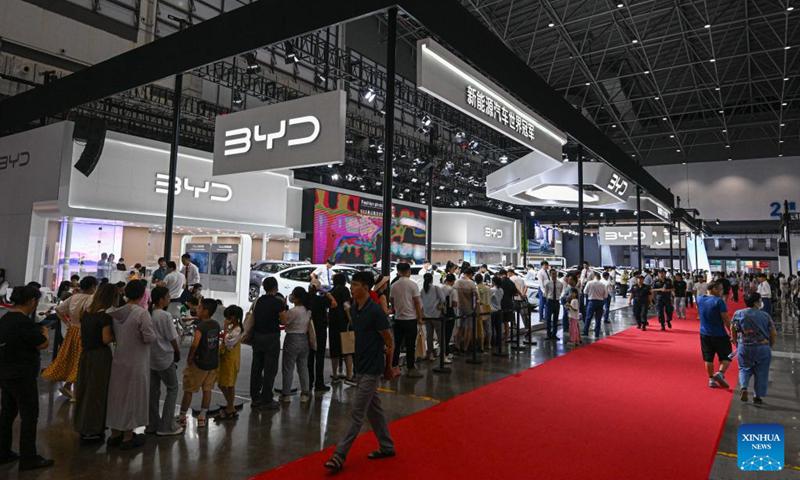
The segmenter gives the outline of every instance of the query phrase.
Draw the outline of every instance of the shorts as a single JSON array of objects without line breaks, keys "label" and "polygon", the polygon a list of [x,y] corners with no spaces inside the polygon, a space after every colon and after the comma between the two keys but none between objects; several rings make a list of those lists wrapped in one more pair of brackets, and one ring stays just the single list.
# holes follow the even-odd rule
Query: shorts
[{"label": "shorts", "polygon": [[218,370],[203,370],[193,365],[191,366],[187,366],[184,370],[182,384],[183,382],[183,391],[191,393],[195,393],[201,390],[205,392],[211,391],[216,382]]},{"label": "shorts", "polygon": [[709,336],[701,335],[701,348],[704,362],[714,362],[714,356],[716,355],[720,361],[725,361],[729,360],[728,356],[732,353],[732,345],[729,337],[715,336]]},{"label": "shorts", "polygon": [[471,331],[473,327],[473,323],[474,317],[472,313],[468,314],[464,313],[465,316],[458,318],[458,324],[459,328],[464,329],[468,329]]}]

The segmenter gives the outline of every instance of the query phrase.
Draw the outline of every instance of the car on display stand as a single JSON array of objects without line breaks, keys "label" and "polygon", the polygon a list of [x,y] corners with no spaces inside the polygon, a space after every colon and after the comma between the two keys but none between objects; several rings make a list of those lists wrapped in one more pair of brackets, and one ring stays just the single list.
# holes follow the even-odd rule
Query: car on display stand
[{"label": "car on display stand", "polygon": [[[324,267],[324,264],[305,264],[288,268],[274,274],[278,282],[278,289],[281,294],[288,298],[294,288],[299,287],[307,289],[311,280],[311,274],[320,267]],[[334,274],[341,273],[345,274],[347,281],[347,286],[349,287],[353,274],[360,271],[354,267],[342,265],[336,265],[331,268]]]},{"label": "car on display stand", "polygon": [[288,268],[295,266],[307,265],[309,262],[280,261],[275,260],[260,260],[251,265],[249,285],[249,299],[251,302],[258,298],[262,283],[265,278],[272,276]]}]

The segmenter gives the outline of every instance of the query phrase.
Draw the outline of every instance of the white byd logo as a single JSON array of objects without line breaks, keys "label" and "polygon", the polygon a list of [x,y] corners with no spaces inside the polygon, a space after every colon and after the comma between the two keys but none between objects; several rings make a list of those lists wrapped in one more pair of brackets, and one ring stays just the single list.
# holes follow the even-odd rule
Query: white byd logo
[{"label": "white byd logo", "polygon": [[[254,142],[266,142],[266,150],[272,150],[275,140],[286,137],[286,120],[281,120],[278,130],[270,133],[262,134],[259,125],[255,125],[252,129],[246,127],[225,131],[225,146],[224,155],[227,156],[241,154],[249,152]],[[288,120],[288,125],[292,126],[306,124],[310,124],[313,128],[311,134],[300,138],[290,139],[286,142],[289,147],[301,145],[310,143],[317,139],[320,133],[320,123],[316,116],[301,116],[303,117],[292,118]]]},{"label": "white byd logo", "polygon": [[490,227],[486,226],[488,227],[484,227],[484,236],[488,238],[501,239],[503,238],[503,230],[501,229],[494,229]]},{"label": "white byd logo", "polygon": [[[607,231],[603,234],[606,241],[629,240],[636,238],[637,235],[636,232],[630,232],[628,233],[611,231]],[[645,239],[646,235],[643,231],[640,238]]]},{"label": "white byd logo", "polygon": [[[222,183],[214,182],[204,181],[202,185],[191,185],[188,177],[176,177],[174,187],[176,196],[181,194],[184,191],[191,192],[194,198],[199,198],[202,193],[210,193],[209,197],[211,201],[227,202],[231,200],[232,196],[232,188],[228,185]],[[161,173],[156,173],[155,190],[156,193],[167,194],[169,190],[169,175]]]},{"label": "white byd logo", "polygon": [[617,173],[613,173],[611,178],[606,188],[619,195],[624,195],[627,190],[629,185],[628,182],[621,177]]}]

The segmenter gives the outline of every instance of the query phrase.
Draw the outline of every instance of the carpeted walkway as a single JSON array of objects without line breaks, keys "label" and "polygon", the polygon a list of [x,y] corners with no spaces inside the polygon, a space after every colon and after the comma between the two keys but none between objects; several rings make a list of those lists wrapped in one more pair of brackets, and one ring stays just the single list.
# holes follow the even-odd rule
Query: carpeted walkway
[{"label": "carpeted walkway", "polygon": [[[644,332],[631,328],[533,368],[391,423],[390,428],[398,449],[398,457],[376,461],[366,460],[366,454],[377,447],[372,433],[361,434],[349,456],[345,468],[337,477],[344,479],[532,479],[707,479],[732,397],[731,390],[709,389],[701,358],[696,310],[688,310],[689,320],[673,322],[673,330],[659,332],[657,321],[651,320],[651,330]],[[254,477],[259,480],[320,478],[327,474],[322,465],[333,449],[329,448]],[[736,384],[735,368],[728,370],[728,383]]]}]

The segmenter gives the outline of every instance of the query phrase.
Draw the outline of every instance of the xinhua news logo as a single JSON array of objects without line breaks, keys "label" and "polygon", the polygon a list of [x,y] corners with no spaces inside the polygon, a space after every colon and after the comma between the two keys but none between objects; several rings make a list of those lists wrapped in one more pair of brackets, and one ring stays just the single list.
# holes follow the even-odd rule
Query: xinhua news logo
[{"label": "xinhua news logo", "polygon": [[743,471],[779,471],[783,469],[784,463],[784,426],[776,424],[744,424],[739,426],[737,437],[737,449],[738,467]]}]

